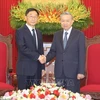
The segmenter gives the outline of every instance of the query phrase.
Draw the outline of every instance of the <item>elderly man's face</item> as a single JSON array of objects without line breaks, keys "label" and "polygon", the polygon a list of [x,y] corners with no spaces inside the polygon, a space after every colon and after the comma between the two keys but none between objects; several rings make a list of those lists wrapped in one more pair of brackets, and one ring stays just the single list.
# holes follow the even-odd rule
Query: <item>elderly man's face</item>
[{"label": "elderly man's face", "polygon": [[72,25],[74,21],[75,20],[73,20],[71,15],[62,15],[61,18],[60,23],[61,21],[61,27],[66,30],[68,30]]}]

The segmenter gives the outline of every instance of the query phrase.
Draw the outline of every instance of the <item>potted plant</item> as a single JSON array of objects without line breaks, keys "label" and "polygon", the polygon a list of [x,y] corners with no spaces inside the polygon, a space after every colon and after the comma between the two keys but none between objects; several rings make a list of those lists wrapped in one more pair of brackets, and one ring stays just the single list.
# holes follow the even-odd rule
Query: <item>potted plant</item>
[{"label": "potted plant", "polygon": [[61,29],[59,18],[61,13],[66,11],[70,12],[73,16],[74,18],[74,22],[73,27],[74,27],[78,29],[83,30],[87,28],[91,25],[93,24],[92,20],[90,16],[91,12],[90,14],[90,8],[87,9],[83,3],[84,2],[82,2],[78,0],[68,0],[70,1],[64,4],[56,4],[50,3],[50,2],[46,4],[42,4],[38,3],[37,4],[33,4],[29,2],[19,2],[17,6],[12,6],[10,12],[10,23],[12,28],[16,29],[24,25],[25,23],[24,14],[27,8],[32,7],[34,7],[39,10],[40,15],[39,16],[39,21],[36,27],[40,29],[42,31],[43,35],[52,35],[57,31]]}]

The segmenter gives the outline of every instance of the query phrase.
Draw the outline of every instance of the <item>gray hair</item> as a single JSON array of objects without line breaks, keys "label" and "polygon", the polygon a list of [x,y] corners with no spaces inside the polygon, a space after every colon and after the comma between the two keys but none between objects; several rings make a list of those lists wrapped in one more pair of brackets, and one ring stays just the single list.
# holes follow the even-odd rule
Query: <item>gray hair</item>
[{"label": "gray hair", "polygon": [[73,20],[73,17],[71,13],[67,12],[64,12],[60,15],[60,19],[63,15],[70,15],[72,18]]}]

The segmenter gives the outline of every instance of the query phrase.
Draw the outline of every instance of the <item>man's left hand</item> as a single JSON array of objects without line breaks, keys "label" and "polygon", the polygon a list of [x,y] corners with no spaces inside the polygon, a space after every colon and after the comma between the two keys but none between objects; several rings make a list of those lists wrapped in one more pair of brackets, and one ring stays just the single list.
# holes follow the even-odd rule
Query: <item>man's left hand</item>
[{"label": "man's left hand", "polygon": [[83,74],[78,74],[77,77],[78,80],[82,79],[86,76]]}]

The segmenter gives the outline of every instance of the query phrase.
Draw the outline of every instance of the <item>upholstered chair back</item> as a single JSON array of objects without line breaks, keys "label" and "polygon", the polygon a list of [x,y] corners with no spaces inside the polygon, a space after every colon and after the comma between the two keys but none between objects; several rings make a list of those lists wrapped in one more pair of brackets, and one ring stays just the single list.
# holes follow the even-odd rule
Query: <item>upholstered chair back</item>
[{"label": "upholstered chair back", "polygon": [[84,94],[90,94],[92,96],[93,100],[100,100],[100,36],[95,36],[95,37],[88,39],[90,38],[86,38],[86,81],[85,86],[84,86],[80,88],[80,92]]},{"label": "upholstered chair back", "polygon": [[90,45],[87,49],[87,84],[99,84],[100,86],[100,44],[92,44],[94,45]]},{"label": "upholstered chair back", "polygon": [[6,78],[7,74],[6,76],[7,72],[7,60],[8,60],[7,56],[8,54],[7,49],[8,49],[6,44],[4,42],[0,42],[0,82],[6,82]]}]

